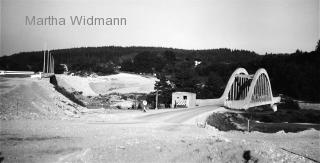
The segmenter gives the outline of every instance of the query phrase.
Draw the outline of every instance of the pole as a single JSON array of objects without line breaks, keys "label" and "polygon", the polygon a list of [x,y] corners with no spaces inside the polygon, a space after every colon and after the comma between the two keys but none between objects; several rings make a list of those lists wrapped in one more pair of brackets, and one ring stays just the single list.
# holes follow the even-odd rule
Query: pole
[{"label": "pole", "polygon": [[50,57],[49,66],[49,73],[53,72],[52,71],[52,56],[50,52],[49,53]]},{"label": "pole", "polygon": [[53,66],[52,70],[54,74],[54,59],[52,55],[52,63],[53,61],[52,68]]},{"label": "pole", "polygon": [[49,67],[50,71],[49,73],[52,73],[52,57],[51,53],[49,53],[50,55],[50,63]]},{"label": "pole", "polygon": [[46,59],[45,55],[45,51],[44,49],[44,54],[43,67],[43,73],[45,73],[45,65]]},{"label": "pole", "polygon": [[250,116],[250,120],[249,118],[247,119],[248,123],[247,126],[248,124],[247,128],[248,126],[248,132],[250,132],[250,121],[252,118],[252,112],[253,111],[249,110]]},{"label": "pole", "polygon": [[47,45],[45,42],[44,47],[44,55],[43,68],[43,73],[45,73],[46,69],[46,55]]},{"label": "pole", "polygon": [[46,72],[50,71],[49,70],[49,58],[50,54],[49,56],[49,51],[46,52],[48,52],[48,56],[47,59],[48,57],[47,62],[47,68]]},{"label": "pole", "polygon": [[50,52],[50,73],[52,73],[52,54]]},{"label": "pole", "polygon": [[157,111],[158,107],[158,89],[156,92],[156,104],[155,108]]},{"label": "pole", "polygon": [[51,73],[51,61],[52,63],[51,58],[51,53],[49,51],[49,71],[48,69],[49,72],[47,73]]}]

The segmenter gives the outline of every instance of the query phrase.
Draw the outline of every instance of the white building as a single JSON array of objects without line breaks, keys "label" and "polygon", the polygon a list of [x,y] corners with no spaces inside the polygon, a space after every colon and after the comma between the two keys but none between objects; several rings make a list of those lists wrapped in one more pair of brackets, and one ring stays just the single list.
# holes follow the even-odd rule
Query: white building
[{"label": "white building", "polygon": [[187,92],[173,92],[172,95],[172,108],[188,108],[195,107],[196,105],[196,95],[195,93]]}]

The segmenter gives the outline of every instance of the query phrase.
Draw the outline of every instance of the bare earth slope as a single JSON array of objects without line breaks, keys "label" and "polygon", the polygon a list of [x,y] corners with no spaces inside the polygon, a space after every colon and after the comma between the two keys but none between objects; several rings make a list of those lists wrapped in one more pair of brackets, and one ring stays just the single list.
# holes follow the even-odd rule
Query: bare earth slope
[{"label": "bare earth slope", "polygon": [[91,77],[84,77],[64,75],[57,75],[57,79],[59,84],[60,85],[67,88],[72,89],[83,92],[83,95],[88,96],[95,96],[100,94],[119,93],[123,94],[126,93],[148,93],[154,90],[154,84],[157,79],[154,77],[150,77],[133,74],[125,73],[119,73],[119,74],[104,76],[99,76],[95,78]]},{"label": "bare earth slope", "polygon": [[46,80],[42,80],[27,78],[0,78],[0,118],[3,119],[53,119],[71,116],[75,116],[84,108],[72,102],[68,99],[55,90],[53,85],[52,85]]}]

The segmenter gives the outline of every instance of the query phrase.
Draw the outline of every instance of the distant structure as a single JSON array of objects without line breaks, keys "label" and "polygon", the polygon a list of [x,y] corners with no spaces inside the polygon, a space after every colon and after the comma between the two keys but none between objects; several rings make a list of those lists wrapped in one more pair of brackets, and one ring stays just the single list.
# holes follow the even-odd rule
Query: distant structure
[{"label": "distant structure", "polygon": [[12,71],[0,70],[0,75],[31,75],[35,73],[31,71]]},{"label": "distant structure", "polygon": [[195,107],[196,105],[196,95],[195,93],[187,92],[173,92],[172,95],[172,108],[186,108]]},{"label": "distant structure", "polygon": [[194,67],[196,67],[202,63],[203,62],[199,60],[195,60],[194,63]]},{"label": "distant structure", "polygon": [[223,105],[225,107],[233,109],[242,109],[246,110],[253,107],[265,105],[270,105],[274,111],[277,111],[276,103],[280,103],[280,97],[273,97],[270,81],[269,77],[265,69],[262,68],[256,71],[256,73],[251,75],[243,68],[239,68],[234,71],[229,80],[223,94],[219,100]]},{"label": "distant structure", "polygon": [[44,59],[43,64],[44,62],[43,67],[43,73],[54,73],[54,59],[51,53],[49,52],[51,51],[44,51]]},{"label": "distant structure", "polygon": [[54,59],[52,55],[49,50],[44,50],[44,54],[43,67],[43,71],[41,77],[41,78],[45,78],[49,77],[54,76]]},{"label": "distant structure", "polygon": [[68,71],[68,69],[67,64],[60,64],[60,66],[62,66],[64,70],[64,73],[67,73]]}]

